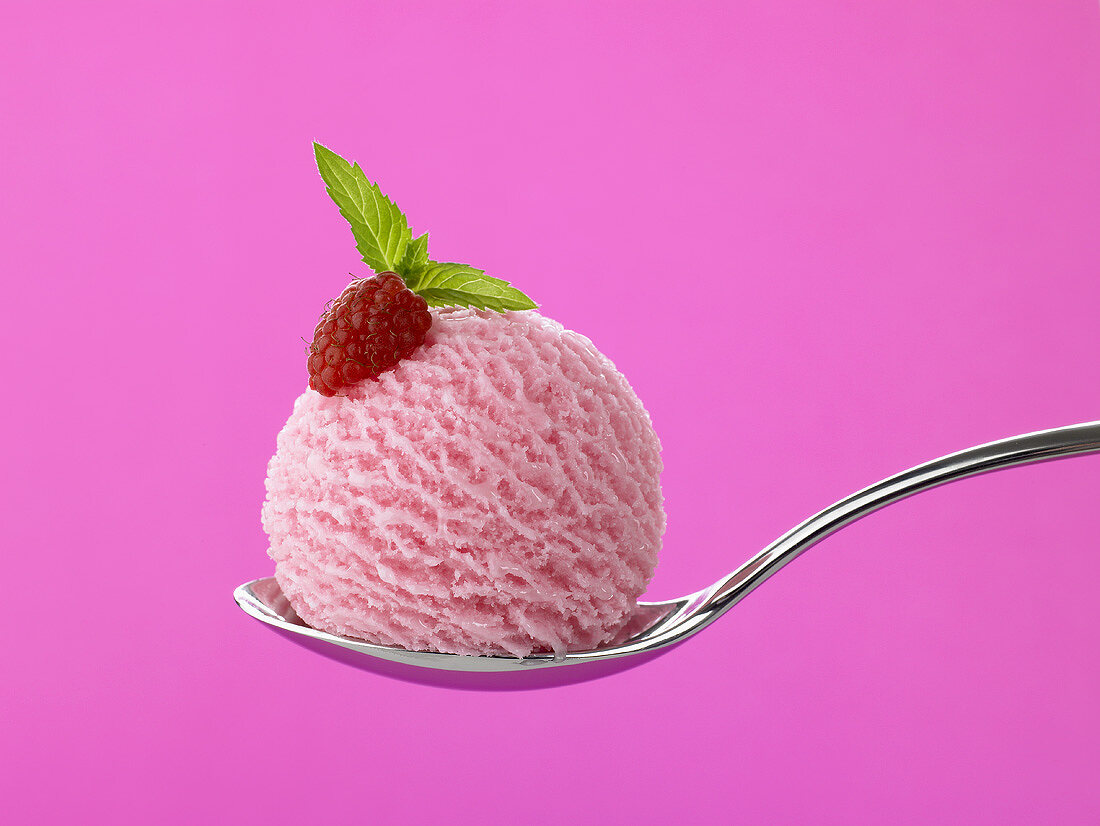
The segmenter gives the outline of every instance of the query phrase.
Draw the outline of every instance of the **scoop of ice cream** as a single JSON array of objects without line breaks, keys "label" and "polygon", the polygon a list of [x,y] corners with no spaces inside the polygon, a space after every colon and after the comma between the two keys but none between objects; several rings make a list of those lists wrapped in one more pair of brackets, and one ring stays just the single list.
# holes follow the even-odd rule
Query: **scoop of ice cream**
[{"label": "scoop of ice cream", "polygon": [[646,411],[626,380],[588,339],[533,311],[501,314],[449,309],[436,313],[426,344],[392,371],[331,398],[310,390],[297,399],[268,469],[263,517],[279,584],[298,614],[312,627],[387,645],[452,653],[527,655],[535,651],[585,650],[609,641],[630,617],[654,570],[665,524],[660,485],[660,446]]}]

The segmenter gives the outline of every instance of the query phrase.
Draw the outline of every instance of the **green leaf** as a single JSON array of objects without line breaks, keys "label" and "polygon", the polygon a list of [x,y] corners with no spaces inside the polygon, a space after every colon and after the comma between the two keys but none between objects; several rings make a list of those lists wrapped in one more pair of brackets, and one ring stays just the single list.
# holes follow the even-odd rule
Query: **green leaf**
[{"label": "green leaf", "polygon": [[429,262],[427,266],[419,275],[414,291],[425,299],[430,306],[468,306],[480,309],[499,311],[534,309],[538,306],[527,296],[504,281],[485,275],[482,270],[458,263]]},{"label": "green leaf", "polygon": [[318,169],[327,187],[328,193],[350,225],[363,260],[376,272],[393,270],[403,258],[412,237],[406,218],[394,203],[382,193],[377,185],[368,180],[358,164],[354,165],[315,141],[314,146]]},{"label": "green leaf", "polygon": [[402,258],[398,263],[395,271],[402,276],[408,286],[414,290],[423,272],[427,267],[429,262],[427,251],[428,233],[424,233],[409,243]]}]

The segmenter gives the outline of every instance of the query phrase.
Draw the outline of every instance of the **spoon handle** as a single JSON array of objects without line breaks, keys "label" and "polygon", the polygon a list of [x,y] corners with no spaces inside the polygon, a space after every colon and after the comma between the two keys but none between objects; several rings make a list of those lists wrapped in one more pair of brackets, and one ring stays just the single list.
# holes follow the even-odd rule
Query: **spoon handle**
[{"label": "spoon handle", "polygon": [[839,529],[883,507],[929,489],[964,478],[1011,467],[1091,453],[1100,452],[1100,422],[1088,422],[1007,438],[957,452],[922,464],[897,474],[857,492],[824,509],[789,531],[724,579],[699,594],[694,613],[701,615],[708,624],[734,605],[783,567],[808,549]]}]

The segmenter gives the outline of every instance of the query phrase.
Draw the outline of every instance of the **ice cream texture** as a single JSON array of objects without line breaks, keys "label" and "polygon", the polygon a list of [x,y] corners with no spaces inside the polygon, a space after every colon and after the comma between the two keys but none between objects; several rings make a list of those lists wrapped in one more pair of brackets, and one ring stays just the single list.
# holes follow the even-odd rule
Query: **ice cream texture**
[{"label": "ice cream texture", "polygon": [[508,312],[436,309],[426,343],[394,369],[330,398],[308,389],[296,401],[269,463],[262,517],[280,586],[303,621],[321,630],[391,646],[458,654],[515,656],[591,649],[611,641],[631,616],[654,571],[664,529],[660,445],[647,412],[622,374],[583,336],[534,311]]}]

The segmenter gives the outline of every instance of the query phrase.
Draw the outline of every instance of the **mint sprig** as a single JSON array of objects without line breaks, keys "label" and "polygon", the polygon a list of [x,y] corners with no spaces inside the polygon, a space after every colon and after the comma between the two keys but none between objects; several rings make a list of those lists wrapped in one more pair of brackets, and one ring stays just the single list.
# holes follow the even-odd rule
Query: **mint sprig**
[{"label": "mint sprig", "polygon": [[371,182],[357,163],[353,164],[315,141],[314,148],[318,168],[328,193],[350,225],[363,261],[376,272],[392,271],[400,275],[410,289],[425,299],[430,306],[459,306],[498,311],[535,309],[537,305],[526,295],[503,280],[485,275],[484,271],[464,264],[433,261],[427,253],[428,233],[414,239],[405,216],[392,200],[383,194],[377,185]]}]

